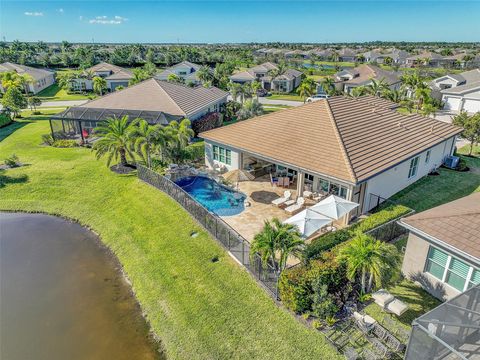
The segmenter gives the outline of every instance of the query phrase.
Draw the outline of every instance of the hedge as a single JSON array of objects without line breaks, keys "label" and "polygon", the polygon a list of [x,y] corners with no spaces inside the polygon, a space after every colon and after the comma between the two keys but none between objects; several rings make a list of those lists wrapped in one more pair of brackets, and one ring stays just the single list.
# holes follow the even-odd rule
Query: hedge
[{"label": "hedge", "polygon": [[11,118],[8,114],[4,112],[0,112],[0,128],[1,128],[8,125],[13,122]]},{"label": "hedge", "polygon": [[308,261],[319,257],[322,252],[329,250],[338,245],[345,242],[353,237],[356,231],[366,232],[392,220],[396,219],[412,211],[410,208],[402,205],[388,205],[388,206],[364,219],[346,228],[333,232],[328,233],[317,238],[313,239],[311,243],[307,245],[304,251],[304,259]]},{"label": "hedge", "polygon": [[203,159],[205,155],[205,145],[204,141],[200,141],[191,144],[187,146],[186,150],[188,154],[189,159],[195,161]]}]

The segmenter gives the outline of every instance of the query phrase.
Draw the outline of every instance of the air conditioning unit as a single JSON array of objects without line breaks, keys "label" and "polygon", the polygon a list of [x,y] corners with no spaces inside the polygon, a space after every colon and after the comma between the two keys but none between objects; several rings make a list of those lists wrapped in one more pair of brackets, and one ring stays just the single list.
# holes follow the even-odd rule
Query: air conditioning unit
[{"label": "air conditioning unit", "polygon": [[448,168],[453,169],[457,168],[460,158],[456,156],[447,156],[444,161],[444,166]]}]

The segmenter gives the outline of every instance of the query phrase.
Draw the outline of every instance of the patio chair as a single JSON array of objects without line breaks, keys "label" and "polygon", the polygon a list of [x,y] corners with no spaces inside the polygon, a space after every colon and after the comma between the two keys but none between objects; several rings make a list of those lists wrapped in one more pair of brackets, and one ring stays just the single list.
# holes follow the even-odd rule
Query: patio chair
[{"label": "patio chair", "polygon": [[306,200],[302,197],[299,197],[296,202],[296,203],[285,208],[285,211],[290,214],[297,212],[303,208],[305,201]]},{"label": "patio chair", "polygon": [[279,206],[283,204],[289,200],[290,200],[291,196],[291,192],[288,190],[284,192],[283,197],[278,198],[273,200],[271,203],[274,205]]},{"label": "patio chair", "polygon": [[272,173],[270,173],[270,177],[271,185],[274,186],[278,186],[278,181],[279,179],[277,177],[273,177]]},{"label": "patio chair", "polygon": [[284,182],[284,178],[282,177],[278,177],[277,180],[277,186],[282,187],[283,187]]},{"label": "patio chair", "polygon": [[287,188],[291,187],[290,186],[290,184],[291,182],[289,177],[284,177],[283,180],[283,186]]}]

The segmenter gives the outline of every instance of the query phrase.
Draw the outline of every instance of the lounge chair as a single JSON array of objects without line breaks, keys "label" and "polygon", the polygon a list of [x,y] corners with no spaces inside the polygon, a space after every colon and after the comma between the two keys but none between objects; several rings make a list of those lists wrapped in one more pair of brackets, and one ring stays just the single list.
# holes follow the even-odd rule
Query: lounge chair
[{"label": "lounge chair", "polygon": [[289,200],[290,200],[291,196],[291,192],[287,190],[287,191],[284,192],[283,197],[278,198],[273,200],[271,203],[274,205],[279,206],[283,204]]},{"label": "lounge chair", "polygon": [[302,209],[304,205],[305,201],[306,200],[302,197],[299,197],[296,202],[296,203],[285,208],[285,211],[290,214],[294,213]]}]

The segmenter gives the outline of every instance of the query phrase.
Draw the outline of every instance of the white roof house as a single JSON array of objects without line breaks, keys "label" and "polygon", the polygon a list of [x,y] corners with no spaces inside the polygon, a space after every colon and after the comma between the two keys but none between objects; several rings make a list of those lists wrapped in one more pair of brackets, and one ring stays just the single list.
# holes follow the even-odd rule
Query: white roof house
[{"label": "white roof house", "polygon": [[[32,83],[28,85],[28,91],[35,94],[55,83],[55,73],[52,71],[44,69],[36,68],[9,62],[5,62],[0,64],[0,73],[15,72],[21,75],[28,74],[33,79]],[[4,90],[0,83],[0,89],[3,93]]]},{"label": "white roof house", "polygon": [[475,113],[480,111],[480,69],[475,69],[458,74],[449,74],[433,80],[430,85],[434,93],[439,94],[444,105],[444,109],[456,112],[462,111],[466,111],[470,113]]},{"label": "white roof house", "polygon": [[190,61],[183,61],[166,69],[155,77],[156,79],[161,80],[168,80],[168,77],[173,74],[183,79],[187,83],[200,84],[200,80],[199,80],[197,72],[201,67],[201,65],[189,62]]}]

